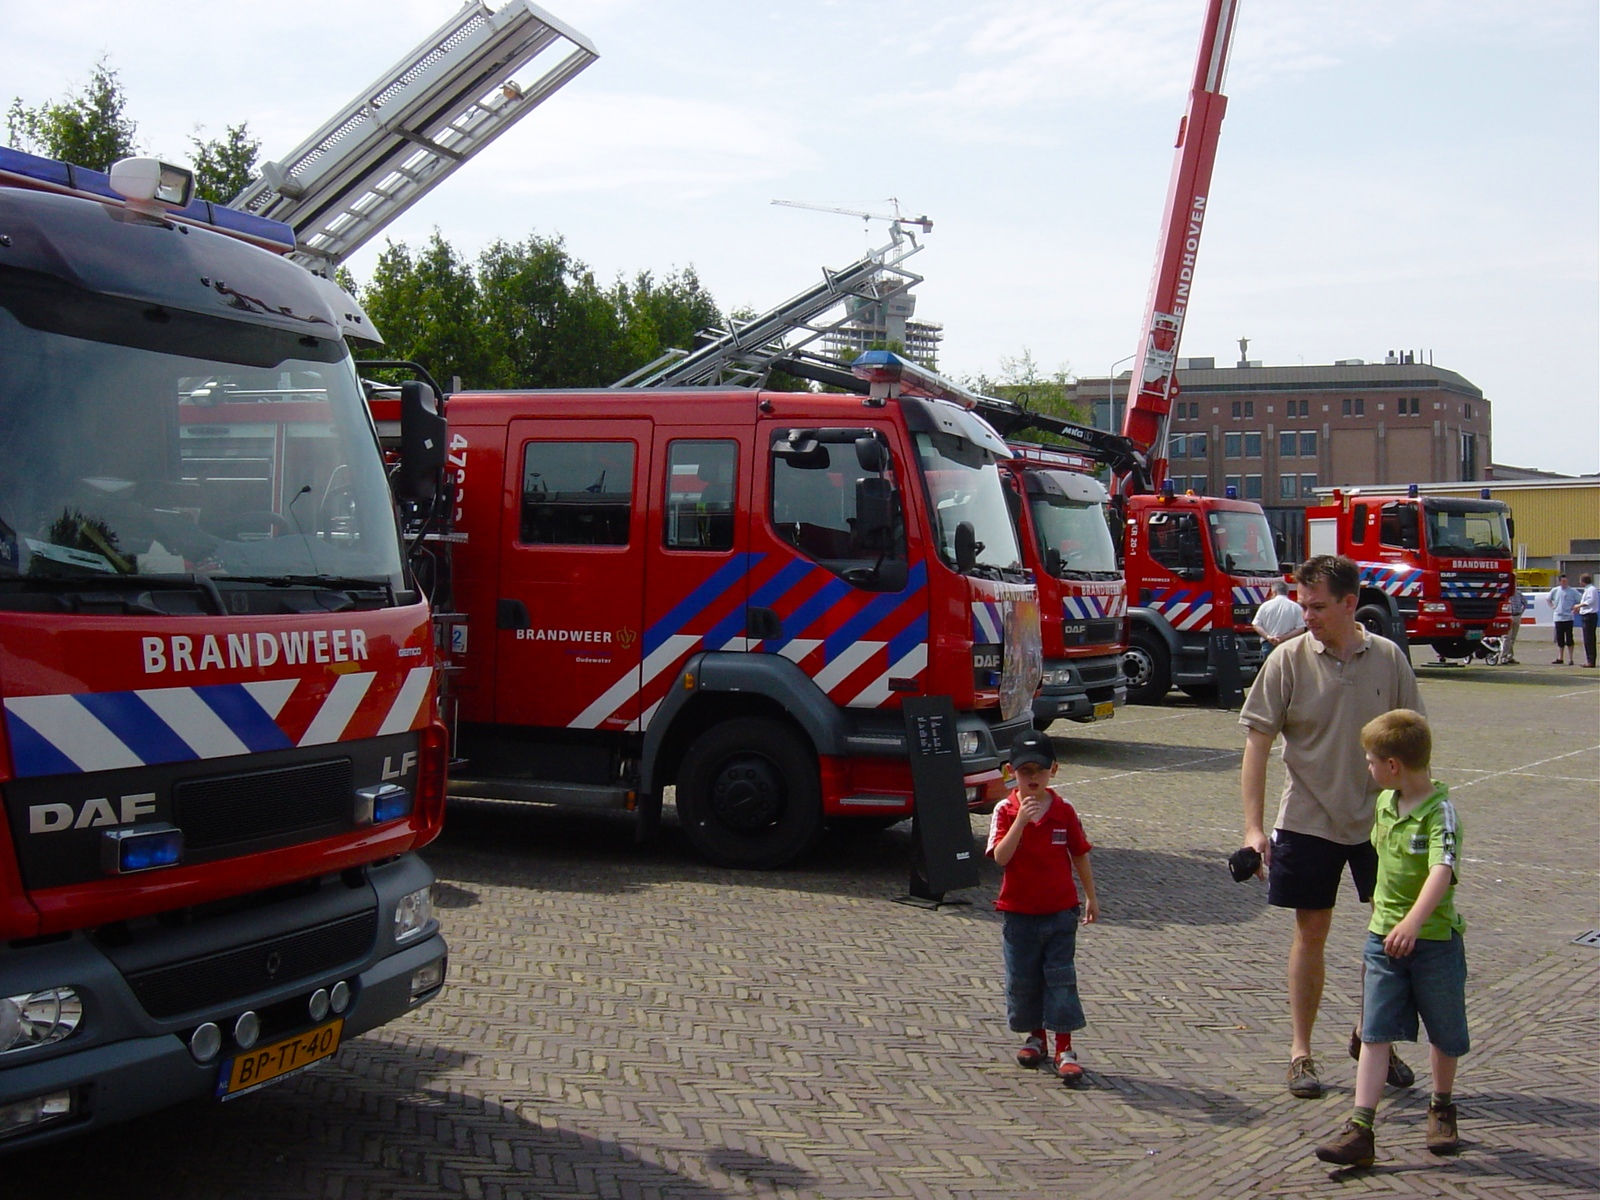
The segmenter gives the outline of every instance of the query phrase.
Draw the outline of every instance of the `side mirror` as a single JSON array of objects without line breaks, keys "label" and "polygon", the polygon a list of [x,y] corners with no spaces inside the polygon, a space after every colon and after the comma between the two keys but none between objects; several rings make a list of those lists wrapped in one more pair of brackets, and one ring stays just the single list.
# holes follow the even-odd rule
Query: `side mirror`
[{"label": "side mirror", "polygon": [[854,444],[858,463],[862,470],[881,475],[889,468],[890,461],[887,449],[876,437],[858,437]]},{"label": "side mirror", "polygon": [[977,544],[974,526],[969,521],[962,521],[957,525],[954,535],[954,550],[957,571],[962,574],[968,574],[975,568],[977,560]]},{"label": "side mirror", "polygon": [[400,463],[395,478],[395,493],[400,500],[427,506],[432,503],[438,491],[447,459],[448,428],[446,419],[440,410],[437,396],[430,386],[418,380],[410,380],[401,384],[401,423]]},{"label": "side mirror", "polygon": [[1045,550],[1044,557],[1044,566],[1047,573],[1054,577],[1059,577],[1062,569],[1062,557],[1058,549],[1052,547]]}]

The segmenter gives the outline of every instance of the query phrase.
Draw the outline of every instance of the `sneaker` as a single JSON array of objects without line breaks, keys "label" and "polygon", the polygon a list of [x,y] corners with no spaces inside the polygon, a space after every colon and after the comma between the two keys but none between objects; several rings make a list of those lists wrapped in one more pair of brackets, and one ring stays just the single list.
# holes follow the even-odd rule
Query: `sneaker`
[{"label": "sneaker", "polygon": [[1054,1061],[1054,1072],[1066,1086],[1072,1086],[1081,1082],[1084,1074],[1083,1068],[1079,1064],[1075,1052],[1070,1049],[1065,1049],[1058,1052]]},{"label": "sneaker", "polygon": [[1288,1086],[1290,1093],[1298,1098],[1319,1098],[1323,1092],[1323,1087],[1317,1075],[1315,1063],[1311,1055],[1304,1055],[1293,1059],[1288,1072]]},{"label": "sneaker", "polygon": [[[1400,1059],[1398,1054],[1391,1044],[1391,1049],[1386,1082],[1389,1086],[1400,1088],[1411,1088],[1415,1082],[1414,1071]],[[1349,1046],[1349,1054],[1352,1059],[1359,1061],[1361,1045],[1359,1030],[1352,1030]]]},{"label": "sneaker", "polygon": [[1020,1067],[1031,1069],[1037,1068],[1043,1060],[1045,1048],[1044,1041],[1036,1036],[1030,1036],[1018,1050],[1015,1056]]},{"label": "sneaker", "polygon": [[1314,1155],[1321,1161],[1342,1166],[1371,1166],[1375,1159],[1374,1131],[1370,1128],[1348,1120],[1338,1137],[1317,1147]]},{"label": "sneaker", "polygon": [[1429,1106],[1426,1144],[1429,1151],[1436,1155],[1449,1155],[1457,1153],[1461,1147],[1457,1131],[1457,1112],[1455,1103],[1442,1107]]}]

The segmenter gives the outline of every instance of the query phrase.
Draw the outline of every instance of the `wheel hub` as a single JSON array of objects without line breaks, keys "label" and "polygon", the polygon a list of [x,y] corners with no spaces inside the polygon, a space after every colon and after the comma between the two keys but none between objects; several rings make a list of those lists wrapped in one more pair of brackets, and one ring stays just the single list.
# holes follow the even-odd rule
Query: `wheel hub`
[{"label": "wheel hub", "polygon": [[769,828],[779,819],[785,802],[782,782],[772,764],[763,758],[751,755],[730,759],[723,764],[712,785],[710,797],[713,812],[723,825],[738,832],[753,833]]},{"label": "wheel hub", "polygon": [[1148,685],[1152,678],[1154,666],[1148,655],[1137,649],[1131,648],[1124,654],[1124,671],[1129,689],[1137,689]]}]

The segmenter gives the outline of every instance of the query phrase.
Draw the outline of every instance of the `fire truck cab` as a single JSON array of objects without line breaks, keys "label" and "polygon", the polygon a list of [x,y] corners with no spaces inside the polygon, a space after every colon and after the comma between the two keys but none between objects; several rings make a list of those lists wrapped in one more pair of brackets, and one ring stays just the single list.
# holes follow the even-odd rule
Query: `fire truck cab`
[{"label": "fire truck cab", "polygon": [[1508,607],[1515,580],[1509,505],[1489,498],[1486,489],[1479,499],[1420,495],[1414,485],[1404,493],[1334,489],[1326,502],[1306,509],[1306,544],[1310,554],[1344,554],[1360,566],[1361,586],[1357,619],[1370,631],[1402,644],[1419,643],[1432,647],[1441,659],[1489,657],[1482,640],[1506,634],[1512,622]]},{"label": "fire truck cab", "polygon": [[953,698],[969,804],[984,805],[1001,795],[1001,763],[1016,733],[1028,726],[1040,669],[1037,591],[1022,564],[997,466],[1011,453],[991,427],[965,407],[937,397],[829,395],[724,389],[610,389],[578,392],[456,393],[447,401],[456,496],[452,554],[453,606],[466,621],[455,638],[460,767],[452,776],[452,794],[636,811],[647,829],[671,786],[688,840],[711,861],[748,868],[781,865],[804,851],[826,822],[888,825],[912,814],[912,790],[900,698],[935,693]]}]

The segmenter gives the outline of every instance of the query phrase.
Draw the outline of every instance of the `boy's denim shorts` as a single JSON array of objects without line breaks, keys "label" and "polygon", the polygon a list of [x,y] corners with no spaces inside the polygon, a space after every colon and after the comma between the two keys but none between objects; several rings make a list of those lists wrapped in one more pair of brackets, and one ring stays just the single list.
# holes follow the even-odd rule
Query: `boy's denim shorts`
[{"label": "boy's denim shorts", "polygon": [[1076,907],[1047,915],[1004,912],[1003,943],[1007,982],[1008,1025],[1015,1032],[1027,1032],[1039,1028],[1068,1033],[1083,1029],[1086,1023],[1078,990],[1075,962],[1075,942],[1081,908]]},{"label": "boy's denim shorts", "polygon": [[1449,941],[1417,939],[1413,952],[1405,958],[1392,958],[1384,951],[1384,937],[1370,932],[1364,949],[1365,973],[1361,1041],[1372,1043],[1418,1040],[1419,1017],[1426,1028],[1430,1043],[1448,1057],[1462,1057],[1470,1048],[1465,1007],[1466,962],[1462,935],[1453,932]]}]

